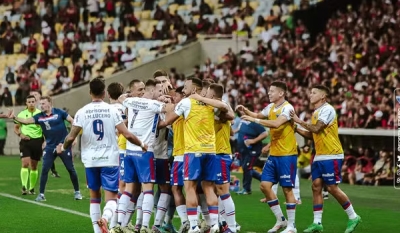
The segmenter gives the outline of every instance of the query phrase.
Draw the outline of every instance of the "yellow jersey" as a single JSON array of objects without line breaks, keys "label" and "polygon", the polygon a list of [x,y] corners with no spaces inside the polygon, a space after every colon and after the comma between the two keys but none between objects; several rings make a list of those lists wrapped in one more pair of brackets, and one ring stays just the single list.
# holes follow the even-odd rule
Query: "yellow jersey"
[{"label": "yellow jersey", "polygon": [[314,160],[318,161],[318,156],[333,156],[338,155],[341,159],[343,156],[343,151],[341,143],[339,139],[338,130],[338,125],[336,113],[335,109],[329,104],[325,103],[314,111],[311,122],[314,126],[319,121],[321,121],[328,126],[320,133],[313,133],[314,144],[316,152],[316,156]]},{"label": "yellow jersey", "polygon": [[228,155],[232,154],[230,142],[230,138],[231,122],[229,121],[223,122],[219,121],[221,120],[215,119],[215,123],[214,125],[215,129],[216,145],[216,153],[219,154],[228,154]]},{"label": "yellow jersey", "polygon": [[185,153],[216,153],[215,142],[214,117],[214,108],[194,99],[185,98],[177,105],[175,109],[175,113],[180,116],[184,115],[184,135]]},{"label": "yellow jersey", "polygon": [[[288,156],[297,155],[298,151],[297,150],[297,142],[295,137],[294,124],[293,120],[289,120],[277,128],[270,128],[271,141],[270,150],[270,155],[275,156]],[[286,101],[279,106],[272,103],[267,106],[262,112],[263,116],[267,116],[268,120],[276,120],[279,116],[283,115],[288,118],[290,118],[290,112],[294,110],[293,106],[288,102]]]},{"label": "yellow jersey", "polygon": [[118,144],[119,150],[123,150],[122,151],[126,150],[126,145],[127,141],[125,137],[121,134],[118,136]]},{"label": "yellow jersey", "polygon": [[184,132],[184,118],[185,117],[181,116],[172,124],[173,136],[173,156],[183,156],[185,151]]}]

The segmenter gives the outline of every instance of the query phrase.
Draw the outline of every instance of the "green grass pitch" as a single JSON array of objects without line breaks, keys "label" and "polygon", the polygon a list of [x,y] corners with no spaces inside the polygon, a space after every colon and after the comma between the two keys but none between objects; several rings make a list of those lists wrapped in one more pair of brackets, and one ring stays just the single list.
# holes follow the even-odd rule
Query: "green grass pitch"
[{"label": "green grass pitch", "polygon": [[[80,161],[76,161],[76,167],[80,180],[80,186],[84,199],[80,201],[73,200],[73,190],[68,174],[60,160],[56,160],[57,169],[61,175],[59,179],[49,176],[46,194],[47,201],[43,204],[64,208],[87,215],[86,217],[23,201],[4,196],[9,195],[33,201],[36,195],[20,196],[20,162],[18,157],[0,157],[0,233],[45,233],[49,232],[70,233],[88,233],[93,232],[89,216],[89,196],[83,166]],[[392,232],[400,232],[400,222],[398,218],[400,214],[400,190],[396,190],[391,187],[372,187],[341,185],[342,189],[348,194],[357,213],[361,216],[363,221],[355,231],[361,233]],[[238,223],[242,226],[241,232],[253,232],[260,233],[265,232],[275,223],[275,219],[267,204],[260,203],[259,199],[263,197],[258,187],[259,182],[253,181],[253,195],[243,196],[232,195],[236,205],[236,215]],[[324,204],[324,213],[323,217],[324,233],[344,233],[347,221],[347,215],[331,196]],[[301,190],[302,204],[297,206],[296,219],[298,232],[302,232],[313,220],[310,181],[301,180]],[[282,192],[279,190],[282,209],[286,210],[283,205]],[[174,222],[178,228],[178,218]],[[36,189],[38,190],[38,183]]]}]

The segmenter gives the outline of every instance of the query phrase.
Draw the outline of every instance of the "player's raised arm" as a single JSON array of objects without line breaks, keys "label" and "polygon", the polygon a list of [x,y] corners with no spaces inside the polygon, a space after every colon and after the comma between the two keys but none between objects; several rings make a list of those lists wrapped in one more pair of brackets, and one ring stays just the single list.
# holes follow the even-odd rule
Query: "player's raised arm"
[{"label": "player's raised arm", "polygon": [[165,107],[165,112],[166,116],[164,120],[161,120],[161,118],[158,124],[158,127],[159,129],[164,128],[168,126],[166,119],[167,119],[168,114],[174,113],[175,105],[173,104],[166,104]]},{"label": "player's raised arm", "polygon": [[175,107],[174,111],[167,112],[165,121],[166,125],[170,125],[174,122],[181,116],[183,115],[183,116],[187,117],[190,111],[191,105],[190,99],[188,98],[184,98],[186,99],[182,99]]},{"label": "player's raised arm", "polygon": [[243,112],[241,113],[244,115],[245,115],[249,116],[253,118],[260,119],[264,119],[265,117],[266,116],[261,113],[256,113],[251,111],[246,107],[242,105],[238,105],[235,109],[235,111]]},{"label": "player's raised arm", "polygon": [[[292,116],[294,121],[303,127],[311,133],[315,133],[316,134],[322,132],[328,125],[331,120],[327,118],[333,118],[330,116],[334,116],[336,114],[333,110],[333,114],[330,110],[331,109],[324,110],[326,109],[321,109],[321,112],[318,118],[318,120],[316,124],[307,123],[298,118],[294,112],[293,110]],[[308,138],[312,138],[312,136]]]},{"label": "player's raised arm", "polygon": [[16,117],[11,118],[16,122],[23,124],[35,124],[36,122],[34,118],[35,117],[25,118],[27,119]]},{"label": "player's raised arm", "polygon": [[128,94],[126,93],[124,94],[122,94],[118,99],[118,103],[119,101],[122,105],[124,101],[128,98]]},{"label": "player's raised arm", "polygon": [[[263,120],[253,117],[246,115],[242,116],[241,118],[248,121],[257,123],[270,128],[278,128],[285,123],[290,120],[291,120],[290,112],[295,110],[293,108],[291,105],[287,105],[285,106],[284,106],[280,115],[277,119],[273,120]],[[262,113],[264,112],[264,111],[260,114],[264,117],[269,114]]]}]

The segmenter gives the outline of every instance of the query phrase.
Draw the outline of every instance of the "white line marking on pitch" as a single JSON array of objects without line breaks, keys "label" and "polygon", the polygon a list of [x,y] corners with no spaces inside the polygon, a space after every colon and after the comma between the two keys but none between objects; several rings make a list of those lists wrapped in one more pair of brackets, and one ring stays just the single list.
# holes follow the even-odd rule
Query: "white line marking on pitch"
[{"label": "white line marking on pitch", "polygon": [[0,193],[0,197],[1,196],[17,200],[33,204],[45,207],[52,209],[61,211],[76,215],[84,217],[90,218],[90,215],[80,212],[64,208],[52,205],[46,204],[39,202],[34,201],[25,199],[12,195],[4,193]]}]

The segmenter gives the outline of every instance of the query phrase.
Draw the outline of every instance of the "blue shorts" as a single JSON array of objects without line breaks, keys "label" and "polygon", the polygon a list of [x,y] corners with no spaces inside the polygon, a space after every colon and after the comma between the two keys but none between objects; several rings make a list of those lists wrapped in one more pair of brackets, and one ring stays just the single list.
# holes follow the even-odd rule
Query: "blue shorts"
[{"label": "blue shorts", "polygon": [[124,161],[124,182],[129,183],[155,183],[156,176],[155,172],[156,168],[155,165],[155,161],[153,152],[131,151],[127,149]]},{"label": "blue shorts", "polygon": [[94,191],[98,191],[101,187],[105,190],[112,192],[117,192],[118,190],[119,178],[119,167],[93,167],[89,168],[85,168],[88,188]]},{"label": "blue shorts", "polygon": [[170,170],[169,159],[155,159],[156,163],[156,183],[159,184],[169,184],[170,182]]},{"label": "blue shorts", "polygon": [[119,171],[120,175],[119,179],[122,180],[124,180],[124,161],[125,153],[120,152],[119,157]]},{"label": "blue shorts", "polygon": [[295,182],[297,170],[297,155],[291,155],[289,156],[269,156],[266,162],[265,162],[261,177],[261,181],[271,182],[275,184],[279,182],[280,186],[285,187],[295,187]]},{"label": "blue shorts", "polygon": [[331,159],[333,160],[313,161],[313,162],[311,166],[311,171],[312,181],[313,181],[319,178],[322,178],[323,182],[327,185],[331,185],[340,183],[342,179],[341,175],[341,171],[343,160],[341,159]]},{"label": "blue shorts", "polygon": [[182,186],[184,185],[183,178],[183,161],[174,161],[172,165],[171,172],[170,180],[170,184],[174,186]]},{"label": "blue shorts", "polygon": [[185,181],[216,181],[217,179],[218,168],[219,164],[217,163],[217,159],[215,154],[201,153],[188,153],[184,155],[184,167],[183,172]]},{"label": "blue shorts", "polygon": [[219,169],[217,175],[217,181],[215,182],[217,185],[221,185],[226,183],[230,183],[230,167],[232,163],[232,160],[231,155],[223,154],[218,154],[216,155],[218,166],[219,164]]}]

